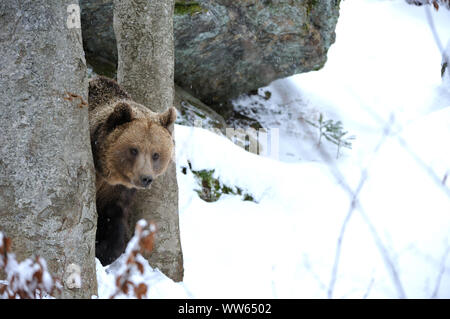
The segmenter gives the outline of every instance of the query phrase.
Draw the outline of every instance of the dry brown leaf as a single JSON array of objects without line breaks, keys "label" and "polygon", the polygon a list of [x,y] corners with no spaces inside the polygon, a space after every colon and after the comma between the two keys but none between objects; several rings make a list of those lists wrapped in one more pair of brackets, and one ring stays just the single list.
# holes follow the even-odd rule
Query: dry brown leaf
[{"label": "dry brown leaf", "polygon": [[135,294],[138,299],[142,299],[142,297],[146,295],[147,291],[147,285],[143,284],[145,283],[141,283],[136,287],[134,289]]},{"label": "dry brown leaf", "polygon": [[437,1],[435,0],[434,0],[432,4],[433,4],[433,5],[437,12],[439,9],[439,5]]},{"label": "dry brown leaf", "polygon": [[142,274],[144,273],[144,269],[143,265],[139,262],[136,261],[136,265],[140,273]]}]

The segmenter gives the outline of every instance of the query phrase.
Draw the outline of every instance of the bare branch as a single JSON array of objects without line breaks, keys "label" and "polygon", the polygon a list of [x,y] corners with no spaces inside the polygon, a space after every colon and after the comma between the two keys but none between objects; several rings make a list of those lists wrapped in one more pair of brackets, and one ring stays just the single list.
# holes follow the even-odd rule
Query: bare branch
[{"label": "bare branch", "polygon": [[367,171],[365,170],[362,175],[360,182],[353,196],[349,210],[341,228],[337,243],[335,258],[332,270],[331,278],[328,290],[328,298],[332,298],[334,288],[337,277],[338,268],[341,251],[343,237],[348,223],[354,211],[356,205],[356,201],[359,194],[367,178]]},{"label": "bare branch", "polygon": [[441,281],[444,274],[446,270],[446,264],[447,258],[450,252],[450,246],[447,246],[441,261],[441,266],[440,271],[437,278],[435,288],[431,298],[438,298],[438,295]]},{"label": "bare branch", "polygon": [[[368,175],[368,170],[371,162],[385,141],[386,137],[389,136],[394,120],[394,116],[391,116],[390,120],[384,128],[382,137],[379,142],[375,148],[368,166],[362,171],[360,181],[357,188],[356,188],[355,192],[350,191],[352,195],[350,208],[344,220],[338,240],[336,249],[336,253],[334,262],[332,270],[331,278],[328,290],[328,298],[332,298],[334,288],[337,277],[338,268],[342,244],[343,237],[349,221],[356,207],[358,197],[367,179]],[[335,166],[334,169],[338,169]]]},{"label": "bare branch", "polygon": [[375,228],[368,217],[360,206],[358,210],[368,226],[371,233],[387,267],[391,275],[394,285],[397,290],[398,296],[403,299],[406,298],[406,295],[397,270],[396,267],[391,258],[388,251],[384,245],[382,241]]},{"label": "bare branch", "polygon": [[370,281],[367,289],[365,293],[362,298],[363,299],[367,299],[370,292],[373,286],[375,278],[374,279],[373,275]]}]

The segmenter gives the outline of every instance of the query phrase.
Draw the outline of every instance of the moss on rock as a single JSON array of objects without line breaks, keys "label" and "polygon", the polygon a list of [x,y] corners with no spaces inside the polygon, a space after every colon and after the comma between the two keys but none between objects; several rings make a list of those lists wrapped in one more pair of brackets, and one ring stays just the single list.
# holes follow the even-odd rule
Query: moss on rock
[{"label": "moss on rock", "polygon": [[182,173],[186,175],[188,169],[193,173],[201,187],[200,189],[195,190],[198,194],[200,198],[207,202],[215,202],[224,194],[240,196],[243,201],[251,201],[256,202],[253,196],[245,192],[240,188],[226,185],[222,183],[219,179],[214,177],[215,170],[198,170],[200,171],[193,170],[189,162],[188,163],[188,167],[182,167]]},{"label": "moss on rock", "polygon": [[187,15],[185,14],[193,15],[197,13],[205,12],[205,10],[201,7],[199,3],[195,1],[176,1],[175,4],[175,9],[174,13],[177,15]]}]

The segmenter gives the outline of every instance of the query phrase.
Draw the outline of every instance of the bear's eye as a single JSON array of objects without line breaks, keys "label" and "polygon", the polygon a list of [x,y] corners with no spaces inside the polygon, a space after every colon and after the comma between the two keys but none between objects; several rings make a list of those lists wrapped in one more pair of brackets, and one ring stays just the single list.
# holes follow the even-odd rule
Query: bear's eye
[{"label": "bear's eye", "polygon": [[130,148],[130,154],[134,156],[136,156],[138,154],[138,150],[135,148]]},{"label": "bear's eye", "polygon": [[155,153],[152,155],[152,159],[156,161],[157,160],[159,159],[160,155],[159,153]]}]

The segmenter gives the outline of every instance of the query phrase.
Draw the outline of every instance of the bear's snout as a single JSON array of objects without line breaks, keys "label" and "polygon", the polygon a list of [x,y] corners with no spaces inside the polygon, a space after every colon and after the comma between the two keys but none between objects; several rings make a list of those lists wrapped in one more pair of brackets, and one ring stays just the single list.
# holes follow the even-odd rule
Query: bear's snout
[{"label": "bear's snout", "polygon": [[146,188],[152,183],[153,179],[153,177],[149,175],[142,175],[140,178],[140,180],[142,187]]}]

